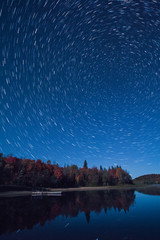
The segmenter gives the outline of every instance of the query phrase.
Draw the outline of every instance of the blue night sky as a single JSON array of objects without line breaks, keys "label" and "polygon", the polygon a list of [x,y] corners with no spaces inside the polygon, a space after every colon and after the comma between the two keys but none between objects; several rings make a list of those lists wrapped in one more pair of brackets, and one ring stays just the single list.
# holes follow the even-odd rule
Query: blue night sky
[{"label": "blue night sky", "polygon": [[160,173],[160,27],[160,0],[116,0],[112,1],[106,0],[0,0],[0,133],[0,151],[5,155],[12,153],[14,156],[33,159],[49,160],[62,166],[66,164],[76,164],[80,167],[86,159],[90,167],[101,165],[106,168],[119,164],[134,177],[149,173]]}]

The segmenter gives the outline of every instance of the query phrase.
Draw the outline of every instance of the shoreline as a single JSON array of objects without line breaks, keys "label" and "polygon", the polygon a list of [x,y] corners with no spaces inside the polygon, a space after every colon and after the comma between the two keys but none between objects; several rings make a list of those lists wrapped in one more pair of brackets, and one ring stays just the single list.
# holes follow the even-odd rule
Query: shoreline
[{"label": "shoreline", "polygon": [[59,191],[63,192],[82,191],[93,191],[108,190],[112,190],[116,189],[114,190],[130,189],[134,189],[135,187],[135,185],[119,185],[115,186],[101,186],[89,187],[85,187],[69,188],[56,188],[58,189],[52,188],[46,188],[50,191],[55,191],[59,192]]},{"label": "shoreline", "polygon": [[[117,186],[106,186],[90,187],[86,187],[68,188],[45,188],[45,190],[49,191],[60,192],[64,193],[65,192],[69,192],[86,191],[93,191],[110,190],[135,190],[140,188],[153,187],[153,185],[119,185]],[[32,196],[32,191],[9,191],[5,192],[0,192],[0,198],[15,197]]]}]

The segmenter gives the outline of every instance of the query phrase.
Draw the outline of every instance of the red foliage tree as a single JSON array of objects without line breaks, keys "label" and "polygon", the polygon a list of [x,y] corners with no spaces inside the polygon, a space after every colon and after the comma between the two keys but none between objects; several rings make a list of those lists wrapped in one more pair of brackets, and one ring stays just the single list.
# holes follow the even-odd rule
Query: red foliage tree
[{"label": "red foliage tree", "polygon": [[62,168],[57,165],[54,165],[53,169],[54,167],[54,174],[57,179],[62,179],[63,174],[62,169]]}]

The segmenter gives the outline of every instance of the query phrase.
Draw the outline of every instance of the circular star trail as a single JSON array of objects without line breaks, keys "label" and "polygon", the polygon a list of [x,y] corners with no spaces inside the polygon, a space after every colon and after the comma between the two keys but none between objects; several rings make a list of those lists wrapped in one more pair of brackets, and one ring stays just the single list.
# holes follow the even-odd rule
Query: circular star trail
[{"label": "circular star trail", "polygon": [[18,157],[30,158],[35,159],[39,158],[45,161],[49,159],[62,165],[67,164],[76,164],[81,166],[86,158],[90,167],[102,165],[106,167],[117,164],[128,170],[132,176],[148,173],[156,173],[160,168],[160,60],[160,4],[158,0],[117,0],[113,1],[101,0],[54,0],[0,0],[0,7],[0,112],[0,151],[6,154],[12,154]]}]

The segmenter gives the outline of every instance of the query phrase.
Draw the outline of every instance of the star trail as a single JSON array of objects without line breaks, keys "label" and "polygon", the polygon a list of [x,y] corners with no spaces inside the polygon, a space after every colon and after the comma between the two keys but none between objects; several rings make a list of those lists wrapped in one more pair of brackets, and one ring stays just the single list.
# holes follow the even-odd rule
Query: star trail
[{"label": "star trail", "polygon": [[0,151],[6,155],[11,153],[15,156],[34,159],[49,160],[62,166],[66,164],[76,164],[81,167],[86,159],[90,167],[102,165],[107,168],[112,165],[120,165],[133,176],[150,173],[159,173],[160,167],[160,25],[160,2],[156,0],[91,0],[0,0],[0,7],[0,143]]}]

